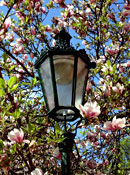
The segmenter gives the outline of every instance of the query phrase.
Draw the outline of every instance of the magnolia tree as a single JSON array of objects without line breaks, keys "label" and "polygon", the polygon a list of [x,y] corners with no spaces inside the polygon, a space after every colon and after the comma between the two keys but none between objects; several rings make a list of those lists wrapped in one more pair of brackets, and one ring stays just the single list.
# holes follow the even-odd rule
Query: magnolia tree
[{"label": "magnolia tree", "polygon": [[[79,105],[83,119],[78,127],[77,134],[71,156],[71,164],[72,174],[90,175],[116,174],[123,175],[129,172],[126,166],[124,170],[120,162],[121,141],[125,138],[129,137],[130,93],[130,83],[129,79],[130,75],[130,52],[129,48],[130,44],[130,4],[129,0],[101,0],[73,0],[68,2],[67,0],[53,0],[45,2],[41,0],[2,0],[0,3],[0,94],[0,174],[13,174],[50,175],[56,175],[61,174],[61,154],[59,151],[58,144],[62,139],[62,124],[55,123],[55,135],[54,132],[54,124],[47,121],[46,109],[40,87],[38,76],[34,67],[34,63],[39,54],[42,49],[48,48],[56,42],[52,40],[53,36],[63,27],[68,28],[78,44],[74,47],[84,48],[91,60],[97,62],[97,68],[90,71],[88,83],[86,89],[86,105]],[[54,11],[60,16],[50,16]],[[73,125],[71,130],[75,129]]]}]

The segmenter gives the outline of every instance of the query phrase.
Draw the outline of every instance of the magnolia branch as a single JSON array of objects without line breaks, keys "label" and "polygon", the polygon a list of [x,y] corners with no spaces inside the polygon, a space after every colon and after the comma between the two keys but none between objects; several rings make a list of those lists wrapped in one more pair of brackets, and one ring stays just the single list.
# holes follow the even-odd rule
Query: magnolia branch
[{"label": "magnolia branch", "polygon": [[16,58],[13,56],[13,54],[4,47],[2,46],[0,46],[3,51],[7,53],[11,58],[12,56],[12,60],[13,58],[20,66],[21,64],[21,66],[29,76],[34,77],[34,73],[29,72],[27,68]]},{"label": "magnolia branch", "polygon": [[19,156],[20,154],[22,158],[29,170],[30,172],[31,170],[30,166],[25,158],[20,150],[17,148],[17,150],[19,154]]}]

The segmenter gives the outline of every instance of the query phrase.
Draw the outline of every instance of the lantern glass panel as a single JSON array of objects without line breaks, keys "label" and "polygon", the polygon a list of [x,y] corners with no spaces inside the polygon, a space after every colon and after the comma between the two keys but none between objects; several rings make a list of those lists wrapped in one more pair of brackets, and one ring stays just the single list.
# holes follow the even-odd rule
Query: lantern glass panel
[{"label": "lantern glass panel", "polygon": [[49,111],[53,109],[54,107],[54,101],[53,88],[51,76],[50,60],[48,58],[41,64],[40,68],[40,72],[41,78],[43,82],[42,83],[43,91],[46,104]]},{"label": "lantern glass panel", "polygon": [[76,94],[75,105],[78,110],[79,108],[79,104],[82,104],[82,101],[84,97],[83,98],[84,91],[84,87],[86,83],[86,78],[88,71],[88,69],[86,67],[86,63],[83,62],[79,56],[78,60],[77,71],[77,75],[76,90]]},{"label": "lantern glass panel", "polygon": [[59,106],[71,106],[72,98],[72,86],[73,80],[74,64],[74,56],[72,55],[55,55],[54,57],[53,55],[53,60],[55,73],[56,85],[58,97]]}]

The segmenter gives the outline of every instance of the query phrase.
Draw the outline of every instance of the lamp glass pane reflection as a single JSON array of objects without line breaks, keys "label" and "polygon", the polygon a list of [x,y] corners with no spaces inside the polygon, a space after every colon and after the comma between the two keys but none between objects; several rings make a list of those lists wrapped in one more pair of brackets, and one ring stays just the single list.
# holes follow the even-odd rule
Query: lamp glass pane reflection
[{"label": "lamp glass pane reflection", "polygon": [[75,105],[77,109],[79,109],[79,105],[82,104],[84,96],[86,85],[88,70],[86,66],[86,63],[83,62],[79,56],[78,60],[77,69],[77,75],[76,88],[76,92]]},{"label": "lamp glass pane reflection", "polygon": [[55,73],[56,86],[57,90],[59,106],[71,106],[72,98],[72,92],[73,80],[74,64],[74,56],[72,55],[56,55],[52,58],[54,59],[53,61]]},{"label": "lamp glass pane reflection", "polygon": [[50,61],[48,57],[41,65],[40,68],[40,74],[42,81],[41,85],[43,90],[43,94],[45,99],[46,105],[48,111],[52,110],[55,106],[54,102],[53,87],[51,75]]}]

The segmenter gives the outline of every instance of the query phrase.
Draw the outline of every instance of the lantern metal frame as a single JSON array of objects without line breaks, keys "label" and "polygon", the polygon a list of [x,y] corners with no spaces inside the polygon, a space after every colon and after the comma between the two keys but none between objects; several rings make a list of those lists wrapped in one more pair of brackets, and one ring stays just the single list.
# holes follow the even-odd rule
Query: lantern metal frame
[{"label": "lantern metal frame", "polygon": [[[42,51],[39,57],[35,63],[35,68],[38,69],[38,72],[42,89],[44,96],[44,97],[46,104],[47,111],[49,111],[47,115],[48,115],[49,118],[53,118],[55,122],[56,121],[64,121],[64,118],[62,118],[63,114],[61,114],[61,119],[56,117],[60,115],[60,114],[57,114],[57,111],[62,110],[69,110],[74,113],[71,113],[70,116],[74,115],[70,118],[68,113],[67,115],[66,121],[73,121],[80,117],[81,119],[82,117],[79,111],[75,106],[75,98],[76,90],[77,72],[78,58],[82,58],[80,59],[86,64],[86,68],[88,71],[85,79],[84,86],[82,94],[82,106],[84,103],[85,91],[87,83],[89,71],[89,69],[95,67],[95,63],[91,63],[89,58],[85,51],[86,50],[78,50],[80,51],[75,50],[71,45],[70,47],[70,41],[71,37],[68,32],[67,33],[63,27],[62,30],[55,36],[56,44],[55,46],[48,49],[49,50]],[[53,56],[55,56],[56,55],[67,55],[73,55],[74,59],[74,69],[73,73],[72,92],[72,97],[71,106],[60,106],[58,100],[58,95],[56,86],[56,82],[54,69]],[[44,87],[43,85],[44,83],[41,76],[40,70],[40,66],[46,59],[47,58],[49,59],[51,72],[52,80],[53,91],[55,107],[50,112],[49,109],[47,99]]]}]

